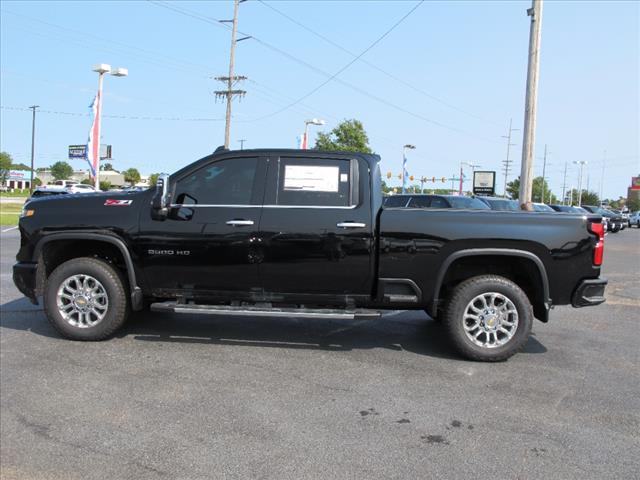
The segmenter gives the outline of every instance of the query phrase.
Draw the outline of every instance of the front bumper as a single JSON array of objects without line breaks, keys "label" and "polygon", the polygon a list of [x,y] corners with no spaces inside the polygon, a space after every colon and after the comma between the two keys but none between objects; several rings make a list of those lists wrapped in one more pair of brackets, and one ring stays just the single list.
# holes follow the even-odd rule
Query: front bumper
[{"label": "front bumper", "polygon": [[38,304],[36,293],[37,271],[38,263],[24,262],[17,262],[13,268],[13,281],[18,290],[33,302],[31,303]]},{"label": "front bumper", "polygon": [[576,290],[572,298],[572,306],[577,308],[581,307],[598,305],[605,302],[604,292],[608,281],[606,278],[598,278],[596,279],[588,279],[582,281]]}]

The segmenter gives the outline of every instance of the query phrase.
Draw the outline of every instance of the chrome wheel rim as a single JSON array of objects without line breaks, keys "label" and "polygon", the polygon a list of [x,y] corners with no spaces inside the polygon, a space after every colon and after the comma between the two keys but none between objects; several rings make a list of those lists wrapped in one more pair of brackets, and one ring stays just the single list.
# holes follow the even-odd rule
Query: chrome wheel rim
[{"label": "chrome wheel rim", "polygon": [[59,313],[65,321],[74,327],[81,328],[87,328],[95,326],[103,320],[108,310],[109,304],[108,296],[105,288],[98,280],[91,276],[83,274],[76,274],[63,281],[58,290],[57,295],[57,305]]},{"label": "chrome wheel rim", "polygon": [[467,338],[476,345],[485,348],[496,348],[504,345],[510,341],[516,333],[518,325],[518,312],[513,302],[503,294],[495,292],[488,292],[474,297],[468,304],[462,319],[463,327]]}]

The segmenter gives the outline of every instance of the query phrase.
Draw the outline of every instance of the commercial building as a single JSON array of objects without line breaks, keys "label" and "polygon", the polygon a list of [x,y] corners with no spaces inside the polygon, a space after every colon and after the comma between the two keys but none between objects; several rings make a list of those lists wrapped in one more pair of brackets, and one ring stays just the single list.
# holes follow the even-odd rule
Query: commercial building
[{"label": "commercial building", "polygon": [[631,185],[628,189],[627,194],[627,203],[632,200],[640,200],[640,173],[638,176],[632,177],[631,181]]},{"label": "commercial building", "polygon": [[30,179],[31,173],[30,171],[10,170],[5,183],[6,187],[10,190],[18,189],[19,190],[26,189],[30,189]]}]

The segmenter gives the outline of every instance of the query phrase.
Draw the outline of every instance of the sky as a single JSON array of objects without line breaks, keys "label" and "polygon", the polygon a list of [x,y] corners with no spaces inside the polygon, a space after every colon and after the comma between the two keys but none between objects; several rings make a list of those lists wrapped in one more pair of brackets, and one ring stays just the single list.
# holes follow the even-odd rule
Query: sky
[{"label": "sky", "polygon": [[[408,172],[414,176],[452,177],[465,161],[497,172],[497,192],[502,194],[502,162],[506,159],[508,124],[513,121],[511,181],[520,171],[530,18],[525,13],[531,2],[485,1],[272,1],[248,0],[239,6],[239,36],[252,36],[236,45],[236,74],[248,77],[239,87],[248,93],[233,105],[231,148],[239,148],[241,138],[246,148],[279,147],[294,148],[308,118],[326,119],[325,127],[310,127],[311,142],[318,131],[329,131],[342,120],[354,118],[363,122],[373,150],[380,155],[382,172],[401,173],[402,145],[413,144],[417,149],[408,152]],[[224,86],[213,77],[228,74],[230,30],[219,21],[233,17],[233,1],[105,1],[36,2],[0,1],[0,149],[9,152],[16,162],[29,163],[31,143],[31,105],[40,105],[36,123],[36,168],[67,159],[68,145],[86,143],[90,122],[88,107],[97,91],[97,74],[90,68],[98,62],[129,69],[129,77],[105,77],[102,142],[113,146],[113,167],[119,170],[135,167],[143,173],[172,172],[208,154],[223,143],[225,105],[213,95]],[[586,161],[582,186],[599,193],[601,178],[604,198],[624,197],[632,176],[640,173],[640,1],[544,1],[534,173],[542,175],[544,145],[548,150],[546,173],[551,190],[559,196],[567,164],[566,187],[577,186],[579,174],[574,161]],[[76,168],[87,168],[82,160],[69,161]]]}]

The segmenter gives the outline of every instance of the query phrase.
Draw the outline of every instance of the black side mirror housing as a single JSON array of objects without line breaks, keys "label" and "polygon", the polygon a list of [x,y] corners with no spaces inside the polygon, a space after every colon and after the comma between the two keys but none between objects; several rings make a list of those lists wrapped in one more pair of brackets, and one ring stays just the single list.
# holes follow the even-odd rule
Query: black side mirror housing
[{"label": "black side mirror housing", "polygon": [[155,192],[151,204],[151,217],[155,220],[164,221],[167,217],[169,209],[169,175],[164,173],[159,175],[156,183]]}]

